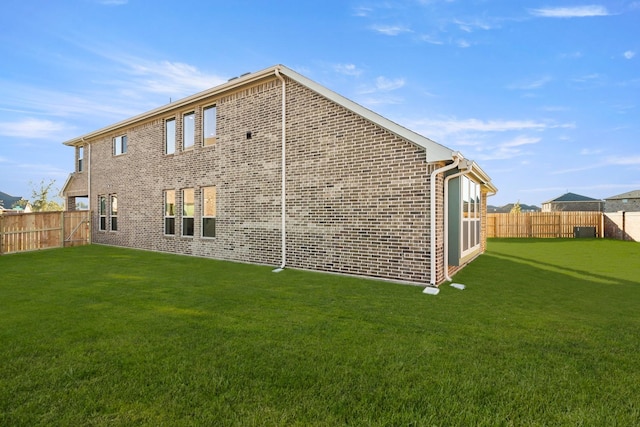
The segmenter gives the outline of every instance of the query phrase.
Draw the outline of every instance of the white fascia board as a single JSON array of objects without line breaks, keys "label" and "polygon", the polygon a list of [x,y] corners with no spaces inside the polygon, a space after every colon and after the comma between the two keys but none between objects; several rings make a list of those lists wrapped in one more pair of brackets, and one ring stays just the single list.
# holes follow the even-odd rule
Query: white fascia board
[{"label": "white fascia board", "polygon": [[434,141],[404,127],[348,99],[288,68],[284,66],[280,65],[278,67],[281,73],[330,100],[380,126],[397,135],[402,138],[419,146],[426,150],[426,157],[428,162],[449,161],[453,160],[454,151]]}]

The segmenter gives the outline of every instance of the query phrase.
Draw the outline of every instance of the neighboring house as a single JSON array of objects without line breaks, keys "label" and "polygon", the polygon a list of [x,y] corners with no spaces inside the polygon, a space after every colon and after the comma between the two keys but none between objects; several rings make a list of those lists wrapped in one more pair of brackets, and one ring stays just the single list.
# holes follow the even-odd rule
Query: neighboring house
[{"label": "neighboring house", "polygon": [[640,212],[640,190],[636,190],[606,198],[605,199],[605,212],[618,212],[622,211],[627,212]]},{"label": "neighboring house", "polygon": [[599,200],[569,192],[556,198],[543,203],[542,206],[542,212],[571,211],[593,211],[602,212],[604,201]]},{"label": "neighboring house", "polygon": [[24,199],[21,197],[15,197],[3,192],[0,192],[0,212],[9,212],[13,213],[18,212],[31,212],[31,206],[28,202],[23,206],[16,206],[17,203]]},{"label": "neighboring house", "polygon": [[484,170],[458,153],[407,129],[347,99],[281,65],[232,79],[221,85],[63,143],[75,148],[76,169],[62,189],[68,209],[73,210],[79,197],[88,200],[93,217],[92,242],[268,265],[317,270],[437,285],[485,249],[486,197],[497,191]]}]

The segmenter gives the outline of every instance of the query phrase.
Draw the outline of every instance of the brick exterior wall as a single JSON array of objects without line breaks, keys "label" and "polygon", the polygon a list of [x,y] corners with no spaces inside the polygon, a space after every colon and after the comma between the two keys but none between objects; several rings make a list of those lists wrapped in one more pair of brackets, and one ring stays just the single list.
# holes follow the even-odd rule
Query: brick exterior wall
[{"label": "brick exterior wall", "polygon": [[[278,266],[281,258],[281,82],[274,77],[231,92],[184,107],[91,141],[91,155],[85,154],[85,162],[90,161],[93,226],[92,242],[98,243]],[[438,281],[443,280],[443,177],[439,174],[436,195],[429,195],[429,172],[442,165],[428,165],[425,160],[425,149],[399,137],[292,80],[287,79],[287,146],[286,202],[287,262],[289,267],[336,272],[423,283],[430,279],[430,197],[436,197],[437,215],[436,259]],[[201,190],[207,186],[215,186],[217,190],[216,238],[201,238]],[[118,196],[118,231],[98,231],[98,196]],[[181,191],[184,187],[195,189],[195,236],[181,237]],[[217,142],[211,146],[202,146],[202,109],[214,103],[217,107]],[[164,236],[164,190],[176,190],[176,236]],[[192,149],[182,151],[182,114],[195,112],[196,144]],[[164,120],[176,118],[176,154],[164,155]],[[112,155],[112,138],[124,134],[128,136],[127,153],[119,156]],[[85,173],[75,173],[66,195],[84,195],[77,189],[87,185]],[[483,212],[486,216],[486,200],[483,196]]]},{"label": "brick exterior wall", "polygon": [[629,212],[640,212],[640,199],[636,198],[631,198],[627,199],[605,199],[605,212],[622,212],[620,211]]}]

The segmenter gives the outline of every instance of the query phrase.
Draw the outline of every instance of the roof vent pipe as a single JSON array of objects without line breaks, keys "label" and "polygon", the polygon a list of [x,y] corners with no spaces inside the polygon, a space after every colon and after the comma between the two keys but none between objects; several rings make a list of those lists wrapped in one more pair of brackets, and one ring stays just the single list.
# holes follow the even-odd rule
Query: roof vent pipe
[{"label": "roof vent pipe", "polygon": [[282,129],[281,133],[282,137],[281,146],[281,156],[282,160],[281,173],[281,263],[279,267],[273,270],[273,272],[280,272],[286,267],[286,91],[285,80],[281,75],[278,68],[275,68],[275,75],[282,83]]}]

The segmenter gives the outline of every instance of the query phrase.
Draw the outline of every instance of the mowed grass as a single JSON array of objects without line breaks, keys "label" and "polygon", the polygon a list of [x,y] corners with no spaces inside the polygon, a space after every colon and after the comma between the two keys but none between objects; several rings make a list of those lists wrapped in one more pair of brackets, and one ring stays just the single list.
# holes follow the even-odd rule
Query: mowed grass
[{"label": "mowed grass", "polygon": [[640,243],[599,240],[512,240],[490,240],[488,251],[453,278],[468,287],[462,291],[443,285],[438,296],[423,295],[419,287],[295,270],[272,273],[271,268],[94,245],[0,257],[0,425],[19,426],[122,425],[177,426],[188,425],[247,426],[411,425],[418,426],[638,425],[640,421]]}]

